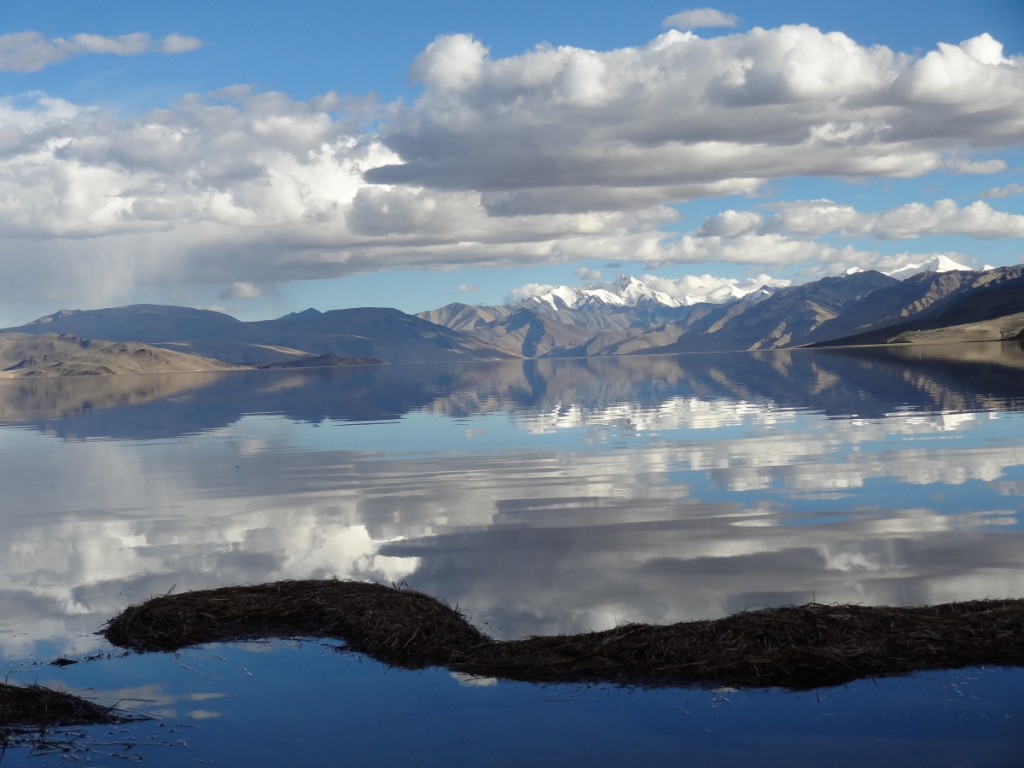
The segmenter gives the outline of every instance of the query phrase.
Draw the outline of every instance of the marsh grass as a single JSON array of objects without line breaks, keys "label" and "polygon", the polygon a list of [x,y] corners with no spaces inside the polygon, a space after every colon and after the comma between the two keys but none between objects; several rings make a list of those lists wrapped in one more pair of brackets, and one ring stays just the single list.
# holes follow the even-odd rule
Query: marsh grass
[{"label": "marsh grass", "polygon": [[[129,717],[109,707],[104,707],[74,695],[37,685],[18,686],[0,682],[0,750],[22,745],[38,749],[50,744],[63,745],[64,741],[49,742],[49,736],[53,729],[66,727],[121,723],[141,719],[137,717]],[[68,751],[61,748],[57,751]]]},{"label": "marsh grass", "polygon": [[611,682],[625,685],[774,687],[801,690],[837,685],[861,678],[903,675],[919,671],[983,665],[1024,666],[1024,599],[984,600],[919,607],[877,607],[817,604],[742,611],[721,619],[661,625],[628,624],[601,632],[496,641],[479,632],[458,610],[415,590],[352,581],[314,580],[231,587],[161,596],[126,609],[108,623],[103,633],[112,644],[139,651],[173,651],[196,644],[282,637],[336,638],[344,641],[349,650],[364,653],[388,665],[410,669],[438,666],[473,675],[536,682]]}]

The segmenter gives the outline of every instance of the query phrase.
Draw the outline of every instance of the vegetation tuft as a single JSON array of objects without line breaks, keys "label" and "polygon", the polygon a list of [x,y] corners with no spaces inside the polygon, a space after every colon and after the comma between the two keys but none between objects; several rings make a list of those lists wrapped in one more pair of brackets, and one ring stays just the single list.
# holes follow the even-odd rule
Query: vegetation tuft
[{"label": "vegetation tuft", "polygon": [[717,620],[684,622],[668,625],[630,624],[600,632],[498,641],[481,634],[459,611],[415,590],[349,581],[317,580],[230,587],[162,596],[128,608],[110,621],[103,632],[111,644],[140,651],[173,651],[195,644],[280,637],[329,637],[343,640],[348,648],[393,666],[412,668],[439,666],[473,675],[537,682],[612,682],[626,685],[776,687],[799,690],[838,685],[860,678],[903,675],[918,671],[982,665],[1024,666],[1024,600],[985,600],[920,607],[878,607],[814,604],[745,611]]},{"label": "vegetation tuft", "polygon": [[38,685],[18,686],[0,682],[0,746],[6,747],[17,734],[31,731],[40,732],[57,727],[119,723],[134,719],[121,715],[111,708],[102,706],[68,693],[57,691]]}]

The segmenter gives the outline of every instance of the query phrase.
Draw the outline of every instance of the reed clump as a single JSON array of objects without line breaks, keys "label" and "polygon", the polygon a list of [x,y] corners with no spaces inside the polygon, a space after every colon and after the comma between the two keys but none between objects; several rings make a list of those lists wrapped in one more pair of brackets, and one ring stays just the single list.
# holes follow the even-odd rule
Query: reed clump
[{"label": "reed clump", "polygon": [[18,686],[0,682],[0,741],[4,741],[11,732],[69,726],[120,723],[128,719],[109,707],[104,707],[74,695],[37,685]]},{"label": "reed clump", "polygon": [[393,666],[412,668],[439,666],[474,675],[537,682],[611,682],[625,685],[775,687],[802,690],[842,684],[859,678],[903,675],[918,671],[983,665],[1024,666],[1024,599],[984,600],[919,607],[879,607],[815,604],[744,611],[719,619],[661,625],[629,624],[600,632],[496,641],[476,630],[458,610],[415,590],[359,582],[331,581],[287,581],[255,586],[239,586],[162,596],[128,608],[109,622],[103,633],[112,644],[141,651],[171,651],[202,643],[298,636],[341,639],[350,648]]}]

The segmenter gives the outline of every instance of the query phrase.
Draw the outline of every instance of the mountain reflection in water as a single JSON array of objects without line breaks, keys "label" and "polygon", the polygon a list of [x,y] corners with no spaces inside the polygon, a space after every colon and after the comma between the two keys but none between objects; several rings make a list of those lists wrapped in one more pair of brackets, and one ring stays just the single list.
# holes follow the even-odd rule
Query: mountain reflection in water
[{"label": "mountain reflection in water", "polygon": [[168,591],[294,578],[333,577],[406,582],[461,607],[484,630],[500,638],[600,629],[628,621],[661,622],[720,616],[747,606],[816,600],[906,605],[1024,594],[1024,550],[1019,522],[1024,491],[1023,350],[1018,342],[937,347],[554,360],[507,363],[2,381],[0,387],[0,469],[5,495],[0,517],[0,644],[8,657],[24,656],[43,640],[83,652],[101,641],[88,634],[125,604]]}]

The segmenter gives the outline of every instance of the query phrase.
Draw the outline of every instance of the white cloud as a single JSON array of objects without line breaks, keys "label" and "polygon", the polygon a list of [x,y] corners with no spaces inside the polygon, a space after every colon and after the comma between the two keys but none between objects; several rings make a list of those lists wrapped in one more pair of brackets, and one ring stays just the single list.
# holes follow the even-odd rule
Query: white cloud
[{"label": "white cloud", "polygon": [[181,302],[190,301],[194,298],[194,294],[190,293],[182,293],[176,292],[172,293],[170,297],[172,301]]},{"label": "white cloud", "polygon": [[993,187],[982,192],[979,196],[983,198],[1001,198],[1024,194],[1024,186],[1016,183],[1011,183],[1002,187]]},{"label": "white cloud", "polygon": [[262,294],[262,290],[251,283],[245,282],[233,282],[230,287],[226,289],[219,294],[219,298],[224,299],[251,299],[260,297]]},{"label": "white cloud", "polygon": [[984,161],[972,161],[965,158],[954,157],[945,160],[945,166],[953,171],[957,174],[971,174],[984,175],[998,173],[1006,170],[1007,164],[1002,159],[996,159]]},{"label": "white cloud", "polygon": [[944,258],[980,269],[980,262],[963,253],[907,252],[885,257],[877,251],[860,250],[850,245],[838,247],[818,241],[795,238],[775,233],[749,233],[734,237],[700,236],[691,233],[653,243],[643,253],[649,269],[674,264],[699,264],[713,261],[754,266],[767,265],[778,268],[798,266],[800,278],[813,279],[842,273],[852,267],[890,272],[912,264],[918,264]]},{"label": "white cloud", "polygon": [[[858,213],[853,207],[826,200],[788,202],[778,205],[778,212],[765,222],[753,222],[747,230],[763,233],[784,232],[795,237],[813,238],[832,233],[851,239],[868,236],[881,240],[909,239],[935,235],[965,235],[979,239],[1016,238],[1024,236],[1024,216],[996,211],[980,200],[961,209],[952,199],[942,199],[930,206],[919,203],[910,203],[879,214]],[[735,217],[752,214],[727,211],[706,222],[702,230],[717,219],[731,214]]]},{"label": "white cloud", "polygon": [[766,180],[794,175],[837,175],[849,177],[913,177],[940,169],[987,173],[1004,167],[1002,160],[973,160],[971,151],[1019,144],[1024,116],[1024,57],[1004,58],[1000,44],[986,34],[957,46],[943,44],[919,59],[881,46],[863,47],[844,35],[800,25],[706,39],[672,30],[641,47],[600,52],[565,46],[543,46],[517,56],[492,60],[483,45],[466,34],[437,38],[411,71],[427,87],[413,105],[397,105],[381,136],[402,161],[369,171],[369,181],[484,191],[484,204],[491,213],[617,209],[756,188]]},{"label": "white cloud", "polygon": [[0,171],[0,262],[7,277],[0,285],[3,298],[40,297],[52,301],[89,295],[93,301],[111,300],[135,285],[312,279],[393,268],[439,269],[462,265],[499,266],[578,262],[587,257],[629,259],[644,240],[657,237],[657,226],[679,216],[673,209],[656,205],[640,211],[489,216],[478,192],[369,185],[361,178],[366,169],[398,159],[374,137],[359,130],[367,111],[335,118],[320,108],[338,109],[338,101],[325,97],[299,103],[277,93],[253,94],[241,87],[204,97],[187,95],[173,108],[126,120],[44,96],[26,104],[10,99],[0,101]]},{"label": "white cloud", "polygon": [[88,34],[73,35],[72,40],[81,52],[97,54],[111,54],[121,56],[133,56],[143,54],[151,49],[152,43],[150,35],[143,33],[135,33],[114,37],[105,37],[100,35]]},{"label": "white cloud", "polygon": [[202,46],[202,41],[195,37],[181,35],[176,33],[172,33],[163,39],[158,48],[161,53],[168,54],[179,54],[193,51]]},{"label": "white cloud", "polygon": [[479,286],[472,284],[460,284],[458,287],[459,292],[466,293],[475,293],[479,292]]},{"label": "white cloud", "polygon": [[603,273],[601,270],[593,269],[586,267],[579,267],[572,273],[576,276],[580,277],[585,280],[594,281],[599,280],[603,278]]},{"label": "white cloud", "polygon": [[714,27],[735,27],[739,21],[739,17],[733,14],[727,14],[715,9],[705,7],[698,9],[686,10],[668,17],[662,22],[662,26],[686,30]]},{"label": "white cloud", "polygon": [[506,304],[515,304],[525,300],[533,296],[541,296],[549,293],[557,288],[555,286],[544,284],[531,283],[514,289],[508,293],[504,300]]},{"label": "white cloud", "polygon": [[430,86],[445,90],[463,90],[477,83],[482,75],[483,65],[490,50],[468,35],[441,35],[434,40],[416,59],[410,71],[410,78],[415,81],[421,81]]},{"label": "white cloud", "polygon": [[27,31],[0,36],[0,71],[35,72],[50,64],[58,63],[76,55],[87,54],[110,54],[122,56],[132,56],[152,52],[171,54],[185,53],[200,47],[203,43],[198,38],[172,34],[155,42],[148,33],[133,33],[116,37],[108,37],[85,33],[74,35],[70,39],[60,38],[48,39],[39,32]]},{"label": "white cloud", "polygon": [[958,208],[953,200],[939,200],[932,206],[915,203],[905,205],[888,212],[871,222],[871,234],[880,239],[901,239],[940,234],[964,234],[975,238],[986,239],[1024,237],[1024,216],[995,211],[984,202],[978,201],[964,208]]},{"label": "white cloud", "polygon": [[[415,104],[376,105],[328,94],[304,102],[236,86],[209,96],[186,95],[170,108],[125,118],[44,95],[0,101],[0,301],[112,300],[139,285],[240,282],[258,284],[394,269],[442,269],[636,261],[653,264],[723,261],[771,270],[796,264],[832,271],[873,263],[879,255],[813,240],[824,235],[894,239],[957,233],[980,238],[1019,237],[1022,217],[995,211],[982,201],[962,208],[949,200],[869,215],[830,201],[791,202],[764,212],[727,211],[678,236],[659,229],[680,216],[669,202],[757,192],[766,180],[796,174],[906,177],[973,164],[972,151],[1019,145],[1024,116],[1024,57],[1005,58],[999,43],[986,35],[915,58],[803,25],[705,39],[670,30],[644,46],[603,52],[542,46],[523,55],[493,60],[483,44],[466,35],[440,36],[417,58],[411,73],[426,85]],[[184,51],[200,42],[176,34],[155,42],[144,35],[46,40],[36,32],[0,37],[0,62],[9,69],[30,72],[76,52]]]},{"label": "white cloud", "polygon": [[763,217],[757,212],[728,210],[707,219],[697,231],[697,235],[709,236],[734,237],[750,233],[758,229],[763,222]]}]

